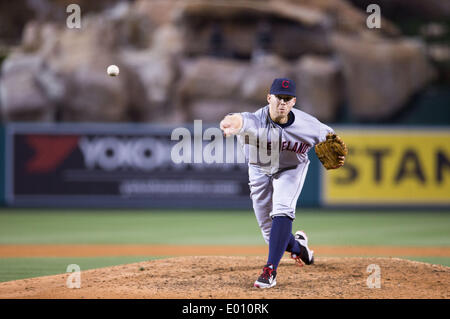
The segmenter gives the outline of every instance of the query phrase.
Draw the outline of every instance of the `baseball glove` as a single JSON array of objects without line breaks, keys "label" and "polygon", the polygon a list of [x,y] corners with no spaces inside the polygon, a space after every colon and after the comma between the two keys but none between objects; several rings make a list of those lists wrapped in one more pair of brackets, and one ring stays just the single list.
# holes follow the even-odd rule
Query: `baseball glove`
[{"label": "baseball glove", "polygon": [[340,137],[335,134],[329,133],[326,137],[325,141],[320,143],[315,146],[315,152],[319,159],[323,165],[327,170],[331,169],[335,169],[341,167],[344,161],[343,157],[347,156],[348,152],[347,146]]}]

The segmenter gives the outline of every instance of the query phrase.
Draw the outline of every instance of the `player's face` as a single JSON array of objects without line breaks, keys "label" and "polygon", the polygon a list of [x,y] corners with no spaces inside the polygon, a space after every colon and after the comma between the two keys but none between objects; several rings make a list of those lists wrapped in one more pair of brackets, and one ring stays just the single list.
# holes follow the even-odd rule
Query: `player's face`
[{"label": "player's face", "polygon": [[277,95],[269,94],[267,98],[269,105],[271,116],[277,118],[283,118],[287,117],[289,113],[295,104],[296,102],[296,98],[292,96],[284,95]]}]

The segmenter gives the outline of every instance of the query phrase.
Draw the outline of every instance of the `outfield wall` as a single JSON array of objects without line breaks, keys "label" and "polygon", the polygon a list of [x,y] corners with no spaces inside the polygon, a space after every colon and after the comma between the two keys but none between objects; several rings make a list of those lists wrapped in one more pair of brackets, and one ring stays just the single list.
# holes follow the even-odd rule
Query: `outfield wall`
[{"label": "outfield wall", "polygon": [[[192,140],[192,164],[174,164],[171,152],[182,136],[175,136],[176,141],[170,138],[176,127],[138,124],[46,124],[10,123],[0,130],[2,156],[0,163],[3,167],[0,185],[0,201],[5,205],[15,207],[140,207],[163,208],[204,208],[227,209],[232,208],[251,209],[248,184],[246,163],[238,163],[239,147],[233,139],[233,164],[206,163],[194,155],[205,151],[213,142],[205,134],[212,125],[203,125],[202,129],[196,131],[193,125],[186,125],[184,131],[189,133]],[[309,154],[311,164],[298,205],[302,207],[327,207],[354,206],[358,207],[385,206],[450,206],[450,130],[446,128],[417,128],[386,127],[378,128],[333,126],[348,144],[349,154],[345,166],[339,170],[325,171],[312,150]],[[224,140],[222,145],[226,151],[226,144],[231,140]]]},{"label": "outfield wall", "polygon": [[345,166],[341,169],[321,174],[322,182],[322,201],[324,205],[355,205],[374,206],[382,204],[391,205],[430,206],[450,206],[450,130],[446,128],[407,128],[403,127],[380,129],[365,128],[347,128],[339,130],[342,137],[349,147],[349,155]]}]

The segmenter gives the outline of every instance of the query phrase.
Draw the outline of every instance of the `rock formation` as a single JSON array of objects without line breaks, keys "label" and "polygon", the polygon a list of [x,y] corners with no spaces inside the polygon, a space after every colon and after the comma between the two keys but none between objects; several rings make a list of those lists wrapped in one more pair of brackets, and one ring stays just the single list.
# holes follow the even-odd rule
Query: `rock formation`
[{"label": "rock formation", "polygon": [[[24,26],[21,44],[4,61],[0,78],[0,104],[3,120],[9,121],[134,122],[181,123],[200,119],[215,123],[226,113],[236,111],[252,111],[266,103],[266,96],[273,77],[290,76],[298,82],[298,106],[326,122],[335,122],[341,104],[345,101],[356,121],[385,120],[403,108],[408,99],[432,81],[436,73],[428,59],[430,49],[420,40],[405,39],[394,24],[383,18],[382,29],[368,29],[366,24],[367,14],[345,0],[149,0],[123,1],[106,9],[104,0],[95,5],[83,2],[82,29],[70,29],[65,26],[66,13],[61,11],[68,1],[54,1],[45,21],[37,15]],[[109,64],[117,64],[122,69],[119,77],[111,78],[105,74]],[[34,2],[51,3],[46,0]]]}]

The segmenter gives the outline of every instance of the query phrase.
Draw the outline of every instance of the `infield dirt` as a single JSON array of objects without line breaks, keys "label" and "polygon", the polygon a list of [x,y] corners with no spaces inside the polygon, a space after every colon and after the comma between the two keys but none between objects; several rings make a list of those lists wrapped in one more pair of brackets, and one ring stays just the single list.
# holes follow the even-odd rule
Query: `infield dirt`
[{"label": "infield dirt", "polygon": [[[397,258],[371,257],[317,257],[314,265],[299,267],[288,257],[283,258],[278,268],[277,285],[270,289],[259,290],[253,287],[253,282],[258,276],[265,262],[265,256],[183,256],[177,257],[82,271],[80,288],[67,288],[67,280],[70,274],[64,274],[26,279],[0,283],[0,298],[37,298],[64,299],[68,298],[87,299],[107,298],[216,299],[251,299],[354,298],[433,298],[446,299],[450,298],[450,267],[406,260]],[[367,267],[372,264],[378,265],[380,270],[380,288],[369,288],[367,279],[375,274],[367,272]]]}]

